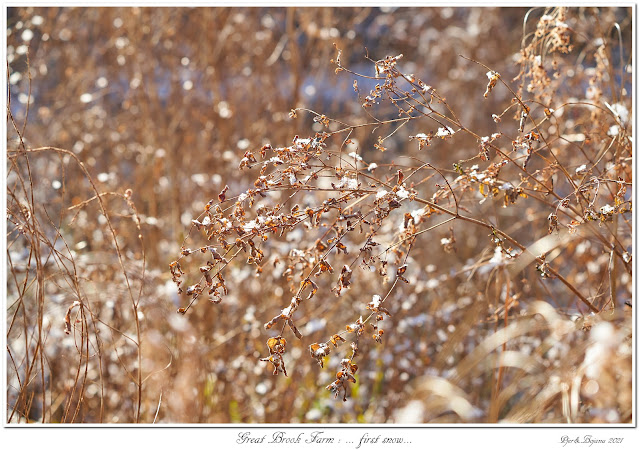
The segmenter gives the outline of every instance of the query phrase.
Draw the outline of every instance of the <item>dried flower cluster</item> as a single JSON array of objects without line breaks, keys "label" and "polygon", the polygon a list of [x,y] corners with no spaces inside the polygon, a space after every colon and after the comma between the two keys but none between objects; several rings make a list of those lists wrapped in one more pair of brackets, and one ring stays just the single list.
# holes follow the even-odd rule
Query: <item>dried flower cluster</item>
[{"label": "dried flower cluster", "polygon": [[[592,96],[591,110],[597,110],[597,126],[608,132],[587,139],[618,150],[605,153],[574,169],[566,144],[573,145],[557,132],[561,114],[574,107],[571,102],[556,103],[563,68],[559,55],[572,51],[570,27],[566,23],[565,9],[558,8],[543,16],[520,58],[519,88],[514,90],[498,72],[486,66],[488,82],[483,98],[500,89],[513,97],[502,112],[491,116],[500,127],[485,137],[468,129],[440,92],[415,76],[401,71],[402,54],[372,61],[373,75],[357,73],[342,64],[342,51],[336,45],[335,72],[354,75],[353,87],[371,122],[355,125],[298,107],[289,114],[294,119],[304,110],[322,130],[303,138],[295,136],[290,144],[278,148],[268,144],[255,151],[246,151],[238,167],[256,174],[252,188],[233,193],[227,185],[193,222],[187,240],[199,232],[207,242],[194,249],[183,247],[179,258],[170,264],[174,281],[188,300],[178,311],[184,315],[206,291],[216,304],[229,292],[222,275],[228,265],[241,260],[254,267],[255,276],[260,277],[269,261],[286,266],[282,273],[293,298],[264,326],[267,331],[275,327],[279,336],[266,340],[270,355],[263,359],[285,374],[284,361],[285,334],[288,328],[298,340],[304,339],[297,323],[304,314],[319,309],[319,303],[330,302],[326,285],[338,297],[347,296],[362,303],[362,316],[325,341],[310,344],[310,354],[321,366],[345,336],[351,339],[351,355],[342,361],[335,380],[326,388],[346,399],[348,383],[355,383],[356,358],[363,335],[382,344],[382,321],[397,307],[387,305],[387,300],[400,282],[409,284],[420,270],[410,259],[411,251],[423,245],[427,235],[441,225],[463,222],[484,230],[486,241],[493,244],[495,266],[525,266],[532,261],[539,278],[556,280],[576,299],[565,307],[583,306],[595,313],[616,308],[615,296],[595,301],[578,284],[561,275],[562,269],[547,256],[557,245],[537,249],[489,219],[473,213],[473,209],[494,198],[503,208],[534,208],[547,217],[548,234],[586,230],[624,271],[631,274],[628,253],[609,224],[627,220],[633,205],[626,189],[631,183],[627,95],[605,110],[602,98]],[[411,157],[412,164],[384,163],[382,156],[391,137],[409,123],[425,130],[407,138],[418,141],[419,157]],[[453,146],[459,134],[469,135],[480,147],[470,151],[468,159],[449,162],[454,170],[437,168],[429,162],[428,148],[436,141]],[[365,303],[350,289],[358,273],[376,272],[390,286]],[[376,129],[384,124],[392,129],[386,136],[379,134],[371,150],[358,148],[349,137],[361,127]],[[185,261],[196,254],[209,256],[196,279],[183,286]],[[274,239],[299,240],[287,237],[299,229],[316,240],[302,239],[285,254],[278,254]],[[449,235],[440,240],[445,253],[455,252],[458,244],[451,226]],[[594,85],[603,77],[605,47],[600,48]],[[381,118],[373,111],[387,103],[393,106],[395,117]],[[363,100],[360,85],[375,83]],[[503,116],[514,110],[514,128]],[[386,237],[389,222],[395,230],[390,243]],[[276,352],[271,344],[273,339],[283,343]],[[521,292],[512,292],[506,295],[520,298]],[[544,67],[551,56],[551,68]],[[578,147],[586,155],[590,150]]]}]

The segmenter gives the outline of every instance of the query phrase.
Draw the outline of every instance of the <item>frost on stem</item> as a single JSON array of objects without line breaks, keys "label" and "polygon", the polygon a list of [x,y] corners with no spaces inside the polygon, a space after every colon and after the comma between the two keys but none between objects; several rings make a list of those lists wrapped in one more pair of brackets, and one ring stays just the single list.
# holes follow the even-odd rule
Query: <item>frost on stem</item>
[{"label": "frost on stem", "polygon": [[327,344],[323,343],[317,344],[319,343],[313,343],[309,348],[311,356],[317,360],[321,368],[325,367],[322,359],[330,354],[330,348]]},{"label": "frost on stem", "polygon": [[71,318],[71,314],[72,310],[76,307],[81,307],[82,303],[79,301],[74,301],[68,308],[64,317],[64,328],[65,334],[69,335],[71,333],[72,327]]},{"label": "frost on stem", "polygon": [[486,90],[484,94],[484,98],[487,98],[489,93],[490,93],[495,86],[500,77],[500,73],[491,70],[491,71],[487,72],[486,75],[488,77],[489,81]]}]

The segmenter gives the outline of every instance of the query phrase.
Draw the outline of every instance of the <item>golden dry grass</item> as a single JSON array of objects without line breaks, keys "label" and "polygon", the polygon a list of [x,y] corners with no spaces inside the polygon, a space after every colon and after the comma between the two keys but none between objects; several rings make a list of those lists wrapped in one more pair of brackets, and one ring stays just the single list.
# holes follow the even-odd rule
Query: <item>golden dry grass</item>
[{"label": "golden dry grass", "polygon": [[632,201],[631,10],[627,8],[520,9],[516,8],[24,8],[8,9],[7,278],[7,416],[10,423],[193,423],[402,422],[433,423],[632,423]]}]

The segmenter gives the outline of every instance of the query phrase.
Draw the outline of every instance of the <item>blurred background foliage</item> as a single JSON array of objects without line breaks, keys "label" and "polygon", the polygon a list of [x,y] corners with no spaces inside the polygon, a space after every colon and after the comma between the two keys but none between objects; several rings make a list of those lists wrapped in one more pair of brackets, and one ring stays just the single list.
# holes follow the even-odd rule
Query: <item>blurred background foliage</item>
[{"label": "blurred background foliage", "polygon": [[[31,215],[38,219],[39,239],[24,239],[15,220],[8,223],[8,415],[11,421],[82,422],[293,422],[496,421],[515,411],[512,421],[565,422],[562,394],[580,360],[567,364],[566,349],[552,346],[541,359],[547,367],[522,381],[514,368],[509,381],[522,384],[502,407],[494,410],[492,370],[477,369],[455,379],[455,366],[498,327],[490,305],[490,269],[480,270],[476,276],[451,276],[472,261],[489,261],[488,238],[472,228],[456,228],[457,250],[453,255],[418,244],[411,256],[417,266],[410,284],[397,289],[389,301],[393,312],[383,344],[365,343],[357,383],[345,404],[325,390],[341,357],[337,350],[323,370],[308,355],[308,345],[342,329],[383,286],[362,278],[345,297],[337,299],[327,289],[314,310],[306,309],[300,322],[305,339],[290,343],[287,377],[272,377],[270,365],[260,362],[268,335],[263,326],[286,302],[288,285],[276,268],[258,278],[239,262],[229,267],[229,296],[219,305],[201,304],[184,317],[174,313],[181,304],[167,266],[178,255],[190,223],[226,184],[234,196],[251,187],[254,174],[236,170],[245,152],[267,145],[287,146],[295,136],[310,137],[321,128],[309,113],[289,118],[291,108],[303,107],[352,124],[368,120],[353,89],[353,75],[334,72],[335,43],[342,51],[342,64],[361,74],[374,75],[372,61],[403,53],[401,68],[436,88],[467,127],[482,136],[496,131],[491,114],[501,112],[513,96],[506,89],[497,89],[485,100],[486,69],[459,54],[499,71],[509,83],[519,72],[517,62],[525,28],[530,33],[545,10],[516,8],[58,8],[11,7],[7,14],[7,53],[10,108],[26,148],[53,147],[71,152],[44,151],[8,158],[9,215],[15,216],[33,194]],[[569,11],[575,48],[565,62],[574,72],[560,88],[584,96],[586,73],[595,66],[593,35],[610,38],[614,62],[631,56],[631,9],[604,8],[596,11],[576,8]],[[402,156],[419,154],[416,143],[407,139],[423,130],[411,123],[384,141],[388,151],[381,155],[373,145],[393,128],[357,128],[351,136],[365,161],[389,164]],[[627,393],[628,358],[619,367],[622,378],[598,389],[600,396],[571,416],[576,421],[629,422]],[[454,175],[450,162],[474,156],[478,142],[461,134],[451,146],[436,142],[427,150],[430,162]],[[503,213],[486,207],[508,229],[527,234],[530,243],[547,231],[530,225],[548,212]],[[577,315],[588,315],[571,301],[532,282],[528,298],[549,300]],[[69,336],[63,332],[64,315],[76,299],[88,305]],[[592,249],[593,275],[607,284],[608,254]],[[548,338],[541,332],[522,336],[517,348],[534,349]],[[535,412],[525,415],[516,406],[546,394],[551,391]],[[12,124],[8,121],[8,150],[17,152],[22,144]],[[619,284],[620,305],[631,297],[628,274]],[[396,110],[380,106],[375,114],[382,119],[396,117]],[[450,407],[459,395],[476,407],[469,409]],[[41,265],[34,269],[34,244],[43,245]],[[451,380],[456,386],[435,385],[426,375]],[[565,266],[566,276],[575,277],[583,266]],[[434,230],[433,243],[448,235],[448,229]],[[573,336],[585,353],[589,337]],[[360,91],[367,92],[375,83],[360,79]],[[623,46],[610,28],[618,22]],[[102,207],[90,198],[104,192]],[[111,225],[120,247],[114,250]],[[518,120],[503,126],[516,131]]]}]

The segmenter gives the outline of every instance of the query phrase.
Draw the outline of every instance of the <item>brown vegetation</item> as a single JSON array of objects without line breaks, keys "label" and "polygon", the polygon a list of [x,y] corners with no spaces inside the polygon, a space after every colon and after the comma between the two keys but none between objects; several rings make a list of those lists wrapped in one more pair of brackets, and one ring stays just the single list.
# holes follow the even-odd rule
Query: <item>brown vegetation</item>
[{"label": "brown vegetation", "polygon": [[631,15],[630,9],[370,8],[225,9],[13,8],[8,12],[7,309],[7,416],[10,422],[276,422],[407,422],[626,423],[632,421],[632,194]]}]

